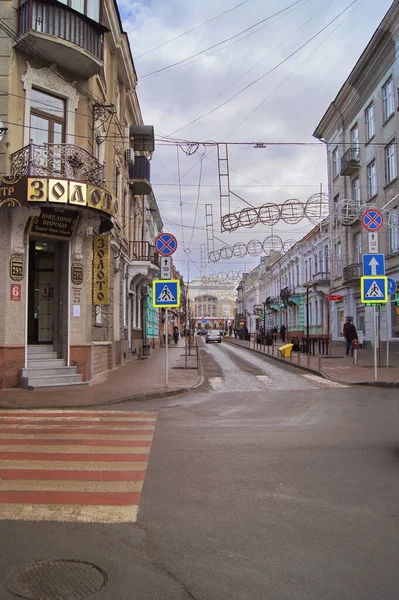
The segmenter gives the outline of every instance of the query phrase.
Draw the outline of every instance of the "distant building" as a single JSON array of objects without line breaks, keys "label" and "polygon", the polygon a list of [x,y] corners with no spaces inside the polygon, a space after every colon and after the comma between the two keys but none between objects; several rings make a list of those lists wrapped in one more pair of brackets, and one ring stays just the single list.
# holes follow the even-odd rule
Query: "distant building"
[{"label": "distant building", "polygon": [[190,282],[188,288],[188,297],[190,301],[190,307],[191,317],[195,327],[200,328],[222,328],[227,329],[233,325],[235,309],[235,292],[236,284],[229,282],[203,282],[199,276]]}]

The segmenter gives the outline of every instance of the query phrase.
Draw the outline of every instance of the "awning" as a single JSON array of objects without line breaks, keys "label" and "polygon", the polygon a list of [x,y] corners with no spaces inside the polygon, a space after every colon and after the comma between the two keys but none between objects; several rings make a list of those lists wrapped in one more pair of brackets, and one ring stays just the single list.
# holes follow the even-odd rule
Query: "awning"
[{"label": "awning", "polygon": [[301,298],[304,296],[298,295],[293,295],[292,297],[291,295],[288,301],[288,304],[291,305],[299,305],[301,302]]}]

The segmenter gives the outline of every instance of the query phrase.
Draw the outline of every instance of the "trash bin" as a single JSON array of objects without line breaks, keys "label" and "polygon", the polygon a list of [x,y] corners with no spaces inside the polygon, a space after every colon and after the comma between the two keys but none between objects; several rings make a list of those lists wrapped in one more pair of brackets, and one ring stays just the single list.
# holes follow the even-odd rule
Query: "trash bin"
[{"label": "trash bin", "polygon": [[287,344],[282,346],[278,349],[281,356],[286,357],[290,357],[292,352],[293,346],[293,344]]}]

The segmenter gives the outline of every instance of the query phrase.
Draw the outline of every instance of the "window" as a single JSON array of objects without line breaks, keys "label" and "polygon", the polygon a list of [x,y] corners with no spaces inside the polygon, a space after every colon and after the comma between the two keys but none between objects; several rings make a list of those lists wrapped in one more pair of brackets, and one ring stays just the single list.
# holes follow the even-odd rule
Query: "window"
[{"label": "window", "polygon": [[333,200],[334,204],[337,204],[339,201],[339,193],[338,193],[334,196]]},{"label": "window", "polygon": [[314,272],[315,274],[318,273],[318,257],[316,253],[314,256]]},{"label": "window", "polygon": [[373,160],[367,167],[367,179],[368,199],[369,199],[373,198],[377,193],[377,186],[376,165],[375,160]]},{"label": "window", "polygon": [[355,262],[359,264],[362,262],[362,253],[361,238],[361,234],[360,232],[354,235],[354,244]]},{"label": "window", "polygon": [[374,105],[373,103],[368,106],[365,112],[366,130],[366,142],[368,142],[374,137],[375,133],[375,122],[374,109]]},{"label": "window", "polygon": [[296,285],[299,286],[299,266],[297,263],[296,268]]},{"label": "window", "polygon": [[354,148],[358,149],[359,147],[359,130],[357,125],[355,125],[351,130],[351,147]]},{"label": "window", "polygon": [[339,173],[338,164],[338,147],[334,149],[332,153],[332,162],[333,174],[333,178],[335,178],[337,177]]},{"label": "window", "polygon": [[329,249],[327,244],[324,248],[325,272],[329,273]]},{"label": "window", "polygon": [[305,267],[305,282],[309,281],[308,280],[308,262],[307,259],[304,263]]},{"label": "window", "polygon": [[390,228],[389,232],[390,238],[390,252],[393,253],[399,251],[399,227],[395,226]]},{"label": "window", "polygon": [[341,276],[342,274],[342,249],[341,242],[338,242],[335,247],[336,261],[336,276]]},{"label": "window", "polygon": [[396,147],[396,143],[394,139],[389,145],[385,147],[385,168],[386,184],[391,183],[397,176],[397,170]]},{"label": "window", "polygon": [[87,16],[89,18],[97,22],[100,22],[100,0],[58,0],[76,11]]},{"label": "window", "polygon": [[31,97],[30,124],[30,138],[34,144],[41,145],[49,143],[52,144],[59,144],[64,142],[65,118],[65,103],[63,99],[32,88]]},{"label": "window", "polygon": [[382,89],[383,95],[383,118],[384,122],[388,120],[390,116],[394,113],[394,95],[393,80],[391,76]]},{"label": "window", "polygon": [[352,182],[352,198],[356,203],[357,206],[360,206],[361,202],[360,187],[360,180],[358,176],[357,178],[353,179]]}]

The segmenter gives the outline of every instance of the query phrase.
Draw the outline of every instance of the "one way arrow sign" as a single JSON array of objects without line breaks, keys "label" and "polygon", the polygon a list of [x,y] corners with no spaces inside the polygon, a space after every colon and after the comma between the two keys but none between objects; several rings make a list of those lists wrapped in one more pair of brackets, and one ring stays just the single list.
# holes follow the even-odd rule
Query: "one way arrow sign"
[{"label": "one way arrow sign", "polygon": [[363,254],[363,272],[364,276],[381,276],[385,275],[385,254]]}]

